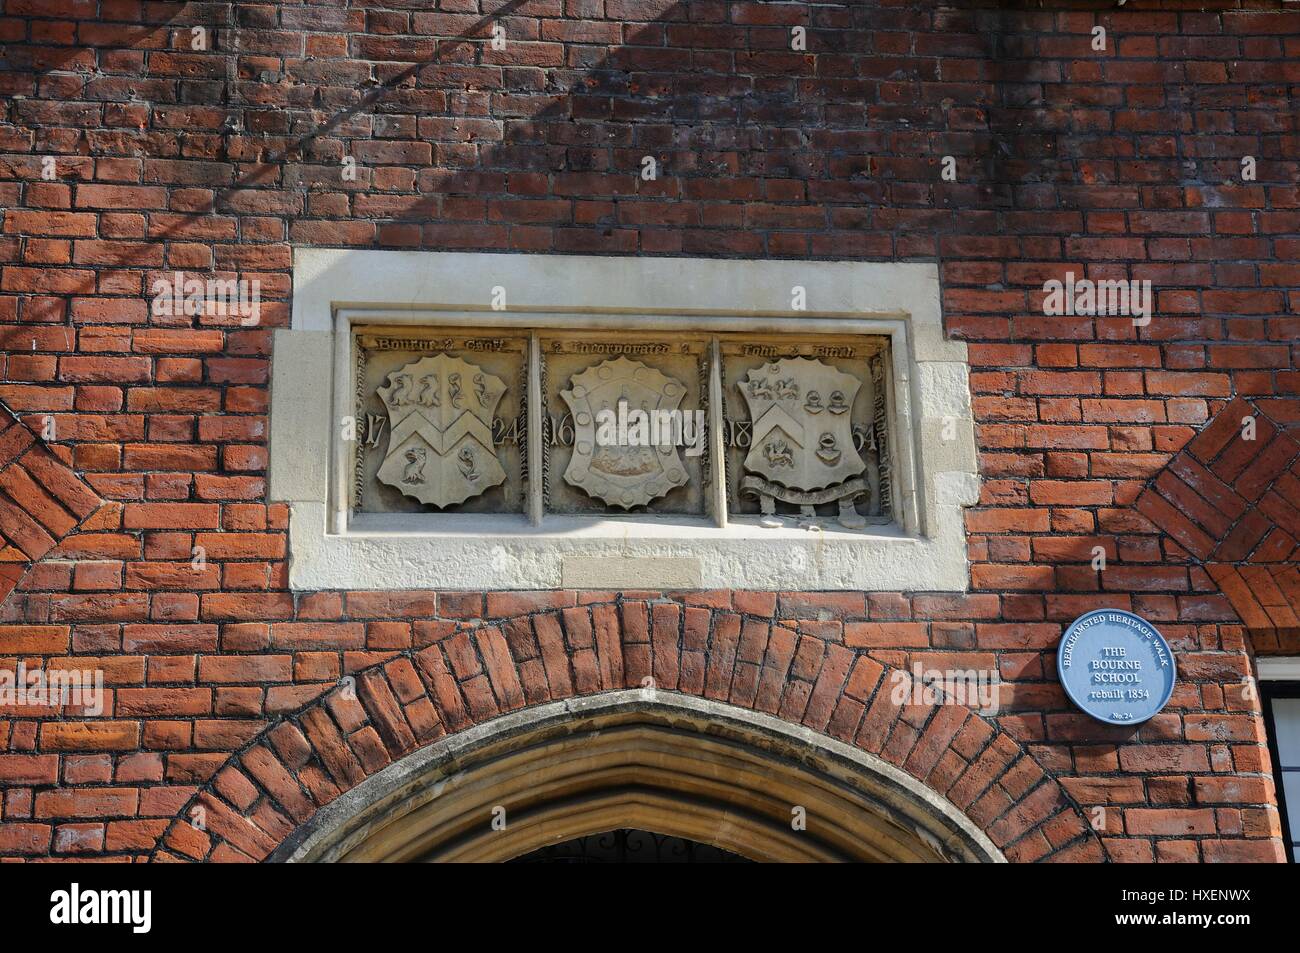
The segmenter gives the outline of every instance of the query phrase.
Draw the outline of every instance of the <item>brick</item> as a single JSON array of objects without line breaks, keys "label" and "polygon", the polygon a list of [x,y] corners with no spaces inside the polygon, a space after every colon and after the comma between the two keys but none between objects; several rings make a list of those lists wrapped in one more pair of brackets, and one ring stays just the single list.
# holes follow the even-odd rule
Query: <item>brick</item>
[{"label": "brick", "polygon": [[217,504],[183,503],[127,503],[123,513],[123,525],[129,529],[182,529],[217,528],[219,524],[220,509]]},{"label": "brick", "polygon": [[48,824],[17,822],[8,822],[0,826],[0,854],[36,855],[45,853],[51,843],[52,829]]},{"label": "brick", "polygon": [[55,785],[58,779],[58,757],[50,755],[0,754],[0,781],[7,785]]},{"label": "brick", "polygon": [[[127,3],[98,23],[90,0],[10,0],[0,27],[14,71],[0,157],[0,402],[24,421],[0,420],[0,657],[93,663],[111,677],[105,716],[0,718],[1,854],[8,859],[98,859],[111,853],[235,863],[261,860],[310,812],[415,747],[526,705],[642,684],[744,705],[860,745],[928,780],[1019,861],[1280,861],[1261,723],[1240,689],[1250,654],[1300,652],[1300,381],[1295,276],[1298,195],[1268,167],[1294,165],[1295,141],[1273,135],[1261,183],[1236,183],[1221,140],[1278,128],[1275,96],[1232,97],[1240,86],[1274,86],[1295,26],[1287,11],[1136,11],[1108,62],[1081,56],[1090,20],[1080,14],[1003,10],[1007,35],[1037,38],[1024,69],[988,64],[987,24],[963,10],[862,21],[843,9],[785,4],[545,0],[505,22],[511,49],[472,55],[490,27],[471,0],[367,10],[271,3],[244,11],[240,50],[187,51]],[[970,592],[492,592],[291,590],[288,505],[266,500],[271,330],[292,323],[295,244],[334,247],[939,262],[946,338],[968,352],[982,495],[964,512]],[[1084,610],[1127,607],[1157,621],[1176,645],[1183,679],[1169,709],[1134,732],[1097,725],[1064,703],[1049,659],[1062,628]],[[888,676],[923,655],[934,665],[997,667],[1006,683],[996,723],[954,707],[894,706]],[[150,288],[176,271],[261,281],[260,322],[152,313]],[[1152,281],[1155,318],[1142,328],[1128,315],[1045,315],[1040,288],[1065,274]],[[447,56],[432,84],[380,83],[370,107],[301,146],[278,178],[255,170],[265,141],[299,142],[305,82],[330,116],[380,64],[381,81]],[[997,101],[1020,157],[1071,156],[1073,177],[1010,169],[1011,188],[989,189],[979,157],[988,121],[972,101]],[[1185,184],[1161,138],[1185,119],[1165,89],[1189,84],[1232,109],[1197,113],[1207,183]],[[230,112],[214,79],[238,72],[245,125],[216,137]],[[918,137],[957,156],[959,181],[941,182]],[[172,823],[201,784],[209,831]],[[1101,833],[1062,796],[1113,806]],[[809,52],[787,49],[793,24],[810,27]],[[335,689],[343,674],[360,678],[360,701]],[[837,309],[823,287],[808,288],[814,310]],[[656,180],[636,175],[644,153],[658,157]],[[356,182],[339,178],[342,155],[359,160]],[[1103,575],[1087,565],[1099,544],[1110,559]],[[1258,440],[1241,440],[1241,418],[1255,418]],[[554,66],[565,75],[549,86],[533,74]],[[44,151],[57,158],[55,179],[42,178]],[[1099,129],[1124,147],[1097,149]],[[37,438],[51,413],[59,436]],[[440,42],[472,30],[474,44]],[[195,544],[209,563],[190,569]]]},{"label": "brick", "polygon": [[56,751],[121,751],[134,750],[139,743],[140,729],[138,722],[128,721],[90,721],[84,722],[69,721],[65,722],[47,722],[41,726],[41,743],[43,750]]},{"label": "brick", "polygon": [[1145,809],[1131,808],[1124,811],[1125,828],[1130,834],[1144,835],[1177,836],[1215,834],[1216,830],[1213,809]]},{"label": "brick", "polygon": [[129,788],[88,788],[40,791],[36,798],[35,813],[38,818],[89,818],[131,816],[135,815],[138,802],[138,790]]},{"label": "brick", "polygon": [[0,654],[61,654],[68,650],[71,627],[63,625],[0,625]]}]

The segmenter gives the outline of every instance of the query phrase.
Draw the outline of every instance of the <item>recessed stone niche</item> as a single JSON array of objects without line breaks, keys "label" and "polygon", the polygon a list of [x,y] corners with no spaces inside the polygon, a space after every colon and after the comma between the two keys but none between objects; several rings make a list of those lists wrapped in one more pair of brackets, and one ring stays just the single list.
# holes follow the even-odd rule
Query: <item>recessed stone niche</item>
[{"label": "recessed stone niche", "polygon": [[[549,589],[713,588],[958,591],[970,585],[963,509],[980,499],[966,346],[943,332],[938,269],[933,263],[699,259],[294,248],[292,327],[275,331],[269,422],[269,489],[272,499],[289,503],[290,584],[294,589],[353,588]],[[641,440],[637,415],[668,419],[667,429]],[[612,410],[619,425],[611,441],[600,430]],[[703,444],[682,426],[699,414]]]},{"label": "recessed stone niche", "polygon": [[[629,517],[694,518],[720,524],[739,517],[766,524],[825,522],[847,530],[892,520],[888,340],[887,336],[560,332],[551,329],[437,328],[357,325],[353,330],[356,432],[350,486],[353,513],[529,513],[614,519]],[[541,442],[531,459],[540,473],[530,472],[529,440]]]}]

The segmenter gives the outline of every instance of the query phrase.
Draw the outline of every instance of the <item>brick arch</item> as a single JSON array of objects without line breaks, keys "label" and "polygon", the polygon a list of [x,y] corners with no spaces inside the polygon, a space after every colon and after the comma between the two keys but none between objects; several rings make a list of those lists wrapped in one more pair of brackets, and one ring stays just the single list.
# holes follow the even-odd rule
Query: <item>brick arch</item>
[{"label": "brick arch", "polygon": [[[389,765],[447,736],[531,705],[641,686],[653,678],[657,692],[691,695],[777,716],[883,759],[944,798],[973,822],[1011,860],[1104,860],[1101,843],[1063,787],[1028,751],[997,725],[966,706],[953,704],[896,705],[890,697],[898,670],[866,653],[818,636],[816,624],[783,623],[722,608],[689,605],[671,598],[649,601],[621,597],[591,604],[525,613],[505,620],[449,626],[425,646],[399,653],[354,675],[354,687],[337,685],[268,728],[232,755],[175,817],[152,851],[154,861],[262,861],[318,810]],[[187,822],[196,806],[204,809],[204,831]]]},{"label": "brick arch", "polygon": [[[1247,630],[1256,654],[1277,654],[1300,651],[1300,398],[1236,398],[1224,404],[1219,411],[1150,481],[1134,505],[1165,537],[1163,549],[1170,562],[1189,561],[1202,569],[1222,593]],[[1245,439],[1243,425],[1248,418],[1254,425],[1253,440]]]},{"label": "brick arch", "polygon": [[61,541],[77,530],[104,528],[115,524],[119,509],[117,504],[107,503],[22,421],[11,416],[6,408],[0,405],[0,602],[7,598],[33,566],[58,546]]}]

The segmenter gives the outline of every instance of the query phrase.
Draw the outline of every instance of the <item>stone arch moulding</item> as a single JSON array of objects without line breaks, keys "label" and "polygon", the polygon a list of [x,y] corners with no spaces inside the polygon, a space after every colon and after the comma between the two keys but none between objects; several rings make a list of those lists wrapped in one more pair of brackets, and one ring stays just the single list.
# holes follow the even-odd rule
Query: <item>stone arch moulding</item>
[{"label": "stone arch moulding", "polygon": [[[745,663],[739,615],[709,612],[713,646],[707,656],[651,642],[627,615],[644,620],[645,603],[606,603],[591,607],[596,629],[559,630],[560,613],[541,613],[470,627],[355,674],[354,686],[334,687],[260,734],[228,759],[178,813],[152,851],[162,861],[500,860],[570,837],[631,825],[714,844],[758,860],[1104,860],[1101,842],[1057,780],[998,725],[964,705],[898,705],[890,698],[898,670],[831,643],[818,672]],[[806,807],[808,832],[791,835],[791,809]],[[486,836],[496,806],[505,807],[507,832]],[[522,629],[535,639],[535,652],[520,651]],[[638,688],[653,670],[657,689]]]},{"label": "stone arch moulding", "polygon": [[[285,841],[268,859],[282,861],[397,860],[504,861],[559,841],[621,827],[637,827],[708,843],[756,860],[775,861],[1005,861],[1001,852],[968,818],[925,785],[876,756],[768,715],[705,699],[639,688],[526,708],[435,742],[378,772],[323,809]],[[792,810],[807,811],[807,831],[792,830]],[[504,827],[492,829],[493,809],[504,808]]]}]

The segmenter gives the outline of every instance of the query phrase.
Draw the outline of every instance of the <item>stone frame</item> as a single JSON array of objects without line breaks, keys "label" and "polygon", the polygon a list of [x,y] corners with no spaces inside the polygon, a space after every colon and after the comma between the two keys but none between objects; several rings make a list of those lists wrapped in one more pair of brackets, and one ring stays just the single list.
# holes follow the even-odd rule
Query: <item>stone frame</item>
[{"label": "stone frame", "polygon": [[[754,261],[296,248],[292,325],[275,333],[270,412],[270,499],[290,503],[291,588],[456,589],[655,588],[965,591],[970,583],[962,507],[977,503],[979,487],[965,343],[944,339],[936,263]],[[336,422],[353,413],[352,324],[583,329],[881,335],[889,337],[892,378],[888,385],[896,523],[861,531],[694,525],[672,520],[548,516],[544,526],[515,514],[402,514],[402,519],[349,520],[350,451]],[[795,285],[806,289],[806,311],[790,309]],[[505,288],[506,306],[498,311],[491,304],[494,287]],[[530,432],[540,432],[540,419],[530,419]]]}]

